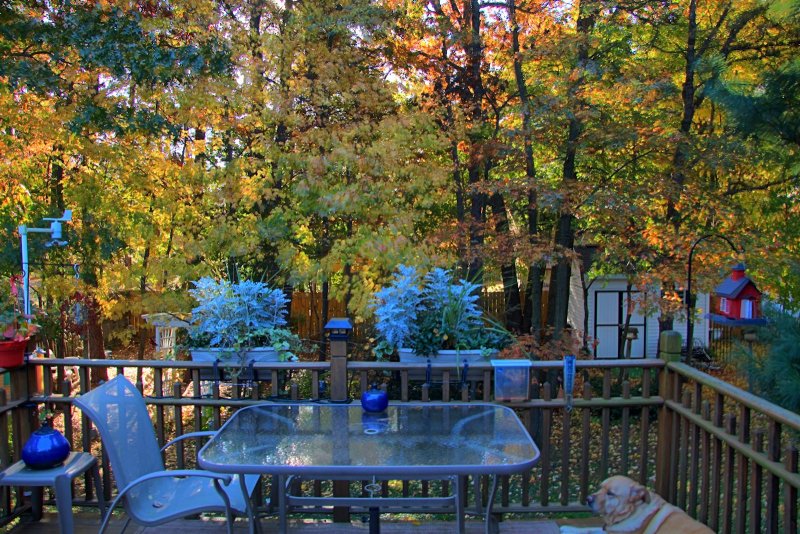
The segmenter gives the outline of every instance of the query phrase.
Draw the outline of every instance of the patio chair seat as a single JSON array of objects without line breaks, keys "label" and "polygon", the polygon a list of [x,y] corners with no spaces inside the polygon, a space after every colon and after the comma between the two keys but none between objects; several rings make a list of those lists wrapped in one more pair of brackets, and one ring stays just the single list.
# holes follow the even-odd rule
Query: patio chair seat
[{"label": "patio chair seat", "polygon": [[[110,462],[118,489],[118,494],[105,516],[100,529],[101,534],[107,526],[114,508],[121,500],[124,504],[129,519],[143,526],[154,526],[201,512],[225,512],[228,532],[232,533],[233,513],[239,513],[254,521],[249,499],[259,479],[258,475],[245,476],[245,492],[237,475],[226,475],[203,470],[167,470],[144,399],[136,388],[121,374],[99,387],[74,399],[73,403],[81,409],[98,430]],[[169,443],[166,447],[184,439],[210,435],[214,432],[186,434]]]},{"label": "patio chair seat", "polygon": [[[216,491],[212,479],[188,476],[190,477],[175,477],[146,481],[131,489],[127,494],[126,508],[128,512],[138,523],[152,525],[163,524],[179,517],[184,517],[203,512],[225,512],[225,504]],[[244,515],[246,512],[246,504],[238,481],[235,476],[229,485],[221,485],[230,500],[230,509]],[[247,477],[248,489],[251,492],[259,477]]]}]

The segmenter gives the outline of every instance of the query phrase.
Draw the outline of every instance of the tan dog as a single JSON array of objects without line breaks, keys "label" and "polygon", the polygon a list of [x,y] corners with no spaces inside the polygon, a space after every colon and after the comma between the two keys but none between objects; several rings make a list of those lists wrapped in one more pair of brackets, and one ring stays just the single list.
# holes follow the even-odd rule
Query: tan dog
[{"label": "tan dog", "polygon": [[714,534],[711,529],[692,518],[682,510],[668,503],[660,496],[634,481],[624,476],[612,476],[601,483],[599,490],[588,497],[587,502],[593,512],[602,516],[605,523],[605,533],[653,534]]}]

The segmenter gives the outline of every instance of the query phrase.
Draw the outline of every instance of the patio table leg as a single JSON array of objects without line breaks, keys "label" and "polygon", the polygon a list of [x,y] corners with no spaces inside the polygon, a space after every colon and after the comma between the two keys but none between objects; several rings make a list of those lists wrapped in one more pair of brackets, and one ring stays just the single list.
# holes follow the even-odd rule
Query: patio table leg
[{"label": "patio table leg", "polygon": [[475,498],[475,508],[474,513],[479,516],[483,514],[483,509],[481,487],[481,475],[473,475],[473,491]]},{"label": "patio table leg", "polygon": [[[260,526],[253,509],[253,503],[249,497],[245,499],[246,510],[248,521],[250,534],[255,534],[260,533]],[[249,495],[249,493],[246,484],[245,476],[242,474],[239,475],[239,481],[242,491],[245,496]]]},{"label": "patio table leg", "polygon": [[287,489],[286,486],[287,483],[285,475],[275,475],[275,479],[277,480],[278,494],[278,503],[279,525],[278,530],[279,534],[287,534],[287,512],[286,507],[287,503],[286,494]]},{"label": "patio table leg", "polygon": [[497,488],[497,475],[490,475],[491,482],[490,483],[490,489],[486,506],[485,517],[485,534],[495,534],[499,531],[496,519],[492,515],[493,503]]},{"label": "patio table leg", "polygon": [[464,518],[465,510],[464,503],[462,499],[461,490],[466,487],[467,480],[465,475],[458,475],[453,484],[453,496],[455,500],[455,509],[457,533],[460,534],[464,534],[465,530],[465,525]]},{"label": "patio table leg", "polygon": [[369,534],[380,534],[380,507],[369,507]]}]

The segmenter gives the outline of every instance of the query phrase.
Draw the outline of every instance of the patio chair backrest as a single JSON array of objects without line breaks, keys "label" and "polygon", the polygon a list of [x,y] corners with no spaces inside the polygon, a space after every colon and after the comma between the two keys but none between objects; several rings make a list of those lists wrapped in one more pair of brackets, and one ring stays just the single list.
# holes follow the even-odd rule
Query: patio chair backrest
[{"label": "patio chair backrest", "polygon": [[163,460],[152,423],[143,397],[130,381],[120,374],[106,383],[74,399],[73,403],[79,407],[92,421],[99,432],[113,471],[117,486],[123,488],[142,475],[164,470]]}]

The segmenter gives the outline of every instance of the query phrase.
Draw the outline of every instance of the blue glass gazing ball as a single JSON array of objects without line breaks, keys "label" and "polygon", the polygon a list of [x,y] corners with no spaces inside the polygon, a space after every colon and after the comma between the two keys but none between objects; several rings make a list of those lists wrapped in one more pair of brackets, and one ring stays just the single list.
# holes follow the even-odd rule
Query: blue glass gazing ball
[{"label": "blue glass gazing ball", "polygon": [[58,431],[52,428],[49,423],[44,423],[41,428],[33,432],[23,447],[22,454],[22,458],[26,465],[33,469],[48,469],[62,464],[65,459],[69,456],[70,451],[70,447],[69,443],[63,435]]},{"label": "blue glass gazing ball", "polygon": [[388,405],[388,395],[384,390],[373,388],[364,392],[361,397],[361,404],[364,411],[371,413],[379,413],[385,411]]}]

